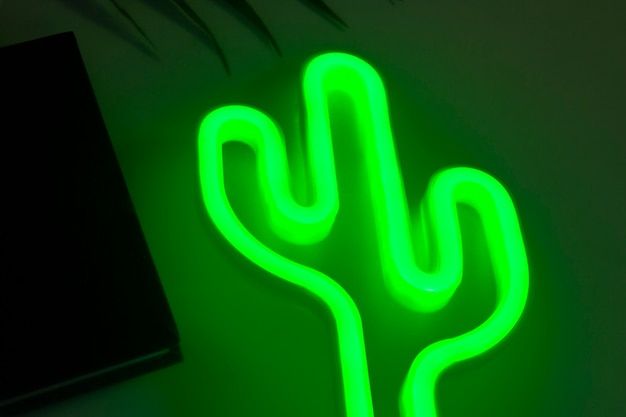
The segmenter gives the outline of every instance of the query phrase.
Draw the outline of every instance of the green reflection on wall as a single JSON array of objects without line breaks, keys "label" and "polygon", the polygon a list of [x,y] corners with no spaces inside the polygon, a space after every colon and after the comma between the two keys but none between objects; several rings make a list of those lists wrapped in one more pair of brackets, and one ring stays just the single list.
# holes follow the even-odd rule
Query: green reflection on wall
[{"label": "green reflection on wall", "polygon": [[387,288],[399,303],[418,312],[434,312],[446,306],[461,282],[463,260],[458,205],[463,204],[475,209],[481,220],[496,282],[497,300],[494,312],[478,327],[461,335],[434,343],[418,354],[411,366],[402,389],[400,409],[403,416],[435,416],[435,383],[440,374],[454,363],[479,355],[499,343],[511,330],[521,315],[528,292],[528,268],[525,250],[514,206],[504,187],[488,174],[471,168],[454,168],[440,171],[432,178],[414,223],[421,225],[422,267],[415,257],[405,192],[391,133],[384,86],[376,71],[364,61],[347,54],[331,53],[314,58],[307,66],[303,82],[306,113],[307,152],[313,199],[312,205],[301,205],[293,198],[284,139],[275,123],[261,112],[245,106],[226,106],[211,112],[202,123],[199,136],[199,157],[200,181],[204,203],[214,224],[232,245],[254,263],[274,275],[303,288],[317,297],[328,307],[336,325],[346,411],[349,417],[374,416],[361,318],[355,303],[342,287],[323,273],[295,262],[264,245],[245,228],[234,212],[228,200],[224,179],[222,147],[228,141],[241,141],[252,147],[257,155],[258,180],[272,231],[286,241],[302,245],[316,244],[328,236],[339,210],[339,199],[332,144],[328,99],[335,92],[346,94],[354,105],[356,123],[368,173],[382,267]]}]

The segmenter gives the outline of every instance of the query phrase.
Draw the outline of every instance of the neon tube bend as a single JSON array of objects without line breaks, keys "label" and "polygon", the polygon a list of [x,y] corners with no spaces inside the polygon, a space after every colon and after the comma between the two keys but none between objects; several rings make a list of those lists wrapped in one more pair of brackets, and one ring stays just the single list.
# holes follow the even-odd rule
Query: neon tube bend
[{"label": "neon tube bend", "polygon": [[480,354],[494,346],[510,332],[522,313],[528,292],[528,269],[525,250],[517,216],[511,199],[502,185],[486,173],[472,168],[454,168],[441,171],[432,178],[419,212],[427,230],[430,254],[437,257],[434,271],[421,271],[414,259],[407,203],[390,127],[385,90],[381,78],[368,63],[348,54],[330,53],[315,57],[306,67],[303,80],[309,165],[315,199],[311,206],[300,206],[290,193],[290,179],[284,140],[277,126],[263,113],[245,106],[227,106],[216,109],[205,117],[199,131],[199,172],[203,200],[210,217],[225,238],[246,257],[265,270],[309,291],[327,305],[336,321],[347,417],[373,417],[373,412],[363,334],[359,311],[351,298],[336,282],[320,272],[296,263],[269,249],[248,232],[232,210],[224,188],[222,146],[229,141],[241,141],[254,148],[258,161],[258,178],[273,230],[282,238],[295,244],[309,244],[323,240],[331,230],[339,205],[328,105],[329,94],[334,91],[346,92],[355,106],[359,139],[367,156],[367,165],[385,282],[393,296],[405,306],[419,312],[436,311],[446,305],[461,281],[463,260],[457,203],[469,204],[477,211],[482,221],[495,275],[498,295],[495,311],[482,325],[463,335],[434,343],[418,354],[411,366],[400,395],[400,412],[405,417],[436,417],[434,391],[437,378],[449,365]]}]

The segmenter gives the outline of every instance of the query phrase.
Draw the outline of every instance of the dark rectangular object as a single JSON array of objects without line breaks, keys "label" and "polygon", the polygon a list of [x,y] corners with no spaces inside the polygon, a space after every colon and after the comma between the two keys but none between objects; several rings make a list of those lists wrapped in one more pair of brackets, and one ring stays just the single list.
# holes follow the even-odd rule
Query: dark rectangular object
[{"label": "dark rectangular object", "polygon": [[181,360],[177,329],[142,232],[73,34],[65,33],[0,49],[0,135],[2,146],[2,267],[0,278],[0,413],[14,413],[144,373]]}]

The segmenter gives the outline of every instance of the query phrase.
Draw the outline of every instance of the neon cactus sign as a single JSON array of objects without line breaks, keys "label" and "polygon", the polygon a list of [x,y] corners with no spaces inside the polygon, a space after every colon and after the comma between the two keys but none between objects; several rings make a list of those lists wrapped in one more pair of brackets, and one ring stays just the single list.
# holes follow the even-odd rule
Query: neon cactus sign
[{"label": "neon cactus sign", "polygon": [[242,141],[254,149],[258,160],[258,179],[273,231],[284,240],[303,245],[319,242],[330,233],[339,208],[339,199],[327,102],[330,92],[341,91],[353,98],[361,143],[366,155],[379,247],[383,263],[383,274],[387,287],[396,300],[411,310],[428,313],[444,308],[461,282],[463,267],[461,236],[457,210],[457,203],[467,204],[476,210],[482,221],[496,281],[498,298],[495,310],[484,323],[467,333],[432,344],[419,353],[411,364],[400,395],[400,413],[405,417],[436,417],[435,386],[440,374],[452,364],[482,354],[503,340],[521,316],[528,293],[528,268],[525,248],[513,202],[504,187],[493,177],[476,169],[461,167],[441,171],[431,178],[420,212],[426,228],[425,237],[438,257],[435,271],[426,272],[420,269],[414,259],[407,203],[390,127],[385,89],[377,72],[363,60],[344,53],[329,53],[318,56],[309,62],[304,73],[303,90],[305,103],[308,155],[315,199],[310,206],[302,206],[295,201],[290,190],[290,177],[285,146],[278,127],[263,112],[244,106],[227,106],[216,109],[205,117],[199,131],[199,173],[203,200],[211,220],[227,240],[248,259],[275,276],[305,289],[324,303],[331,312],[336,324],[346,411],[348,417],[374,417],[363,332],[359,310],[349,294],[334,280],[318,271],[292,261],[270,249],[253,236],[241,223],[228,202],[224,185],[222,147],[228,141]]}]

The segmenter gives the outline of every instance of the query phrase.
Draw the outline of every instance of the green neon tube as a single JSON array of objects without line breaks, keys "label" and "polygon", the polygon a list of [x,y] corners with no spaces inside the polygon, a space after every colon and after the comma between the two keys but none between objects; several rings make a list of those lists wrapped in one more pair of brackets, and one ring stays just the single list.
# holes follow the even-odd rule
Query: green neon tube
[{"label": "green neon tube", "polygon": [[373,411],[363,333],[359,311],[350,296],[333,280],[320,272],[294,262],[266,247],[243,226],[229,204],[224,185],[222,147],[228,141],[241,141],[253,148],[258,158],[258,179],[273,231],[285,241],[304,245],[322,241],[330,232],[339,208],[339,200],[328,110],[328,97],[334,90],[348,94],[355,106],[358,134],[367,157],[367,166],[385,283],[396,300],[412,310],[428,313],[444,308],[461,282],[463,260],[461,235],[457,211],[457,204],[466,204],[474,208],[481,218],[491,257],[498,293],[497,305],[491,316],[479,327],[460,336],[434,343],[418,354],[411,366],[400,394],[400,412],[405,417],[433,417],[437,415],[434,396],[436,382],[440,374],[452,364],[479,355],[499,343],[511,330],[522,314],[528,291],[528,265],[520,228],[513,202],[503,186],[491,176],[479,170],[461,167],[441,171],[432,177],[419,211],[420,221],[424,223],[429,255],[435,258],[433,271],[422,271],[415,262],[407,203],[390,127],[385,89],[377,72],[363,60],[344,53],[327,53],[310,60],[304,72],[303,89],[306,112],[308,156],[315,202],[308,206],[299,205],[290,193],[290,177],[283,137],[276,125],[263,112],[244,106],[227,106],[216,109],[205,117],[199,131],[199,171],[202,196],[209,216],[225,238],[247,258],[268,272],[303,288],[319,298],[330,310],[336,323],[347,417],[372,417]]}]

